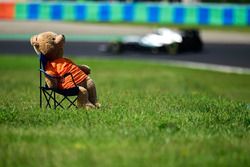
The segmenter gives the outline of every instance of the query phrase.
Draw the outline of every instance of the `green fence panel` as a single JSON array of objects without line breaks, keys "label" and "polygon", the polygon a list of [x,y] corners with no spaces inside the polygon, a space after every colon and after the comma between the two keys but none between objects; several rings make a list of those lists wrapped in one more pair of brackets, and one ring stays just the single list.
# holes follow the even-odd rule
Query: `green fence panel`
[{"label": "green fence panel", "polygon": [[198,17],[198,12],[197,7],[189,6],[187,6],[185,16],[184,23],[187,24],[196,25],[198,24],[197,15]]},{"label": "green fence panel", "polygon": [[50,20],[51,18],[51,5],[47,3],[41,3],[40,8],[39,18],[42,20]]},{"label": "green fence panel", "polygon": [[160,6],[160,12],[159,21],[160,23],[164,23],[168,24],[173,22],[172,21],[173,17],[172,19],[173,13],[172,15],[173,11],[172,7],[171,7],[168,5],[165,4]]},{"label": "green fence panel", "polygon": [[98,3],[86,3],[87,6],[86,11],[87,9],[86,16],[86,21],[90,21],[93,22],[91,21],[95,22],[99,21],[99,15],[98,11],[99,13],[98,5],[99,7]]},{"label": "green fence panel", "polygon": [[111,6],[111,17],[110,19],[114,22],[119,22],[123,21],[123,5],[120,3],[113,3]]},{"label": "green fence panel", "polygon": [[139,4],[135,4],[134,7],[134,18],[133,20],[134,22],[145,23],[147,22],[147,4],[137,3]]},{"label": "green fence panel", "polygon": [[63,20],[66,20],[71,21],[75,20],[75,13],[74,6],[76,6],[72,3],[64,3],[63,5],[63,9],[62,16]]},{"label": "green fence panel", "polygon": [[234,24],[237,25],[242,26],[247,25],[247,9],[244,7],[239,7],[241,8],[236,8],[234,11],[234,17],[235,15],[234,20]]},{"label": "green fence panel", "polygon": [[213,6],[215,7],[210,8],[210,18],[209,23],[212,25],[223,25],[223,14],[222,9],[221,7],[217,7]]},{"label": "green fence panel", "polygon": [[27,10],[27,4],[21,3],[16,3],[15,10],[15,19],[20,20],[26,20],[27,18],[28,11]]}]

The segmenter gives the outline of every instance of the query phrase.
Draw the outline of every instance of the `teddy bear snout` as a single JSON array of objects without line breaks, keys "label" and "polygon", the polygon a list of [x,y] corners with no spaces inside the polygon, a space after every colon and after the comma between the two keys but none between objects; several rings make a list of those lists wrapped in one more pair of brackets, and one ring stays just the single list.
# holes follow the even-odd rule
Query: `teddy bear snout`
[{"label": "teddy bear snout", "polygon": [[55,43],[60,45],[65,43],[65,36],[62,34],[61,34],[57,36],[55,40]]},{"label": "teddy bear snout", "polygon": [[60,36],[61,36],[63,41],[65,41],[65,37],[64,34],[60,34]]},{"label": "teddy bear snout", "polygon": [[63,42],[65,42],[65,37],[62,33]]},{"label": "teddy bear snout", "polygon": [[63,34],[61,34],[57,36],[61,36],[59,37],[63,39],[61,40],[65,40],[65,35]]}]

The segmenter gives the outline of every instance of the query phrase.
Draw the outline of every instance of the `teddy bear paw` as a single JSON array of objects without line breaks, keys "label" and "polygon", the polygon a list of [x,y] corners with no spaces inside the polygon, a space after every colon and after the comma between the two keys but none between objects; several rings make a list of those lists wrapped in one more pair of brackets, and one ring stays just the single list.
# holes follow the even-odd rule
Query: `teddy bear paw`
[{"label": "teddy bear paw", "polygon": [[88,103],[84,105],[84,108],[87,110],[92,109],[97,107],[91,103]]},{"label": "teddy bear paw", "polygon": [[98,108],[102,107],[101,106],[101,105],[98,101],[96,104],[95,102],[95,107]]}]

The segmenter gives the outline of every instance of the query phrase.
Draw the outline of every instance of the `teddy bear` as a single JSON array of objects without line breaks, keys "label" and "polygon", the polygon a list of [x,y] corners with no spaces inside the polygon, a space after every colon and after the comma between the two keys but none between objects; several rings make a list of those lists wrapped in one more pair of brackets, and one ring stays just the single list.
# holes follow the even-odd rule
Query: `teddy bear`
[{"label": "teddy bear", "polygon": [[[44,32],[37,35],[31,36],[30,42],[34,49],[38,53],[42,53],[45,57],[47,61],[45,68],[46,73],[53,76],[56,76],[57,79],[53,78],[45,77],[45,82],[49,88],[68,89],[76,86],[77,85],[79,89],[77,100],[77,106],[80,108],[90,109],[93,108],[98,108],[101,106],[97,99],[96,87],[94,82],[89,76],[90,72],[91,72],[90,68],[86,65],[77,65],[71,60],[67,58],[63,57],[64,52],[65,36],[61,34],[59,34],[52,32]],[[73,75],[63,78],[64,75],[70,73]]]}]

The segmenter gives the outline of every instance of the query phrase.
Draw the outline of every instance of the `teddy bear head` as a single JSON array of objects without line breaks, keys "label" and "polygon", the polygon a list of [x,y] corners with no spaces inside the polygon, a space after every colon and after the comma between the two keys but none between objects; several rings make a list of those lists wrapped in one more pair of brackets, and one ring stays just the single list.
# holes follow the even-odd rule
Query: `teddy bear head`
[{"label": "teddy bear head", "polygon": [[41,53],[45,56],[47,60],[54,60],[63,57],[64,49],[65,38],[64,35],[60,34],[57,34],[53,32],[44,32],[37,35],[32,36],[30,40],[30,42],[36,52]]}]

